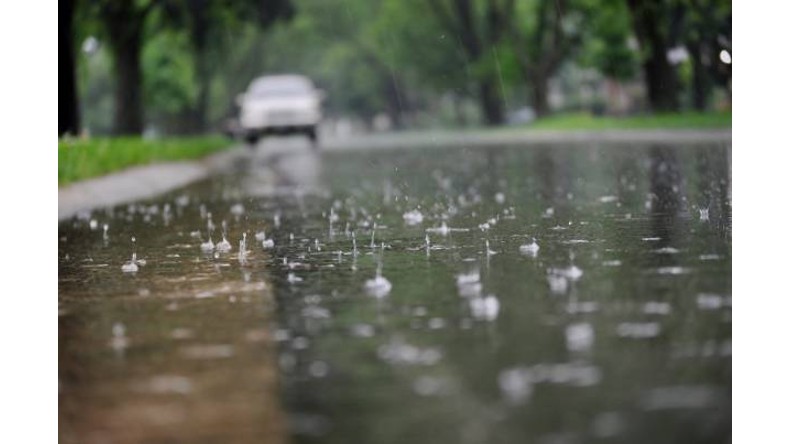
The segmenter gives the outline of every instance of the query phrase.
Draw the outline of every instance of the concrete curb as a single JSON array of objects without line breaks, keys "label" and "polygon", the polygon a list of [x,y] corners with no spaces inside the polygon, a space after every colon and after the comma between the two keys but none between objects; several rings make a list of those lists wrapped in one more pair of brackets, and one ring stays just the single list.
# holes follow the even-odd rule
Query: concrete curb
[{"label": "concrete curb", "polygon": [[79,182],[58,189],[58,217],[59,221],[69,218],[82,211],[92,210],[153,197],[166,192],[205,178],[218,171],[229,167],[237,159],[247,154],[245,147],[238,146],[212,155],[200,160],[179,162],[171,162],[134,167],[104,176]]}]

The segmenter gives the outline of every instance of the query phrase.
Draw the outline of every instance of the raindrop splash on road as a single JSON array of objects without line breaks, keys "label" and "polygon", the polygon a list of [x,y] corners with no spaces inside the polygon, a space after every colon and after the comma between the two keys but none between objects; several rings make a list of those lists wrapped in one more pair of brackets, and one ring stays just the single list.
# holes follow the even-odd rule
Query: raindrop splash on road
[{"label": "raindrop splash on road", "polygon": [[[604,145],[546,146],[338,152],[299,151],[246,160],[227,173],[152,200],[81,215],[59,225],[59,372],[62,424],[72,429],[95,430],[100,413],[113,427],[198,433],[194,424],[224,442],[253,442],[267,436],[266,424],[280,424],[294,443],[485,442],[591,442],[610,438],[624,442],[719,442],[730,437],[731,323],[731,262],[730,173],[725,145]],[[118,272],[117,264],[130,256],[126,238],[145,239],[146,272]],[[224,219],[222,241],[214,246],[212,213]],[[239,239],[238,262],[222,252],[225,241]],[[97,230],[112,225],[112,242],[103,242]],[[135,239],[129,264],[139,270]],[[709,202],[709,211],[704,214],[689,202]]]}]

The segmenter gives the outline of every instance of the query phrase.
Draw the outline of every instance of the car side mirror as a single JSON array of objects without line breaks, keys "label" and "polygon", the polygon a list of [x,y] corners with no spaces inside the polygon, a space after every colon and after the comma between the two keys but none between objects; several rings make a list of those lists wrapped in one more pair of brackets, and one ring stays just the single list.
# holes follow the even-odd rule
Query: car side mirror
[{"label": "car side mirror", "polygon": [[239,94],[238,94],[235,99],[236,104],[241,107],[243,105],[245,97],[245,94],[243,93]]}]

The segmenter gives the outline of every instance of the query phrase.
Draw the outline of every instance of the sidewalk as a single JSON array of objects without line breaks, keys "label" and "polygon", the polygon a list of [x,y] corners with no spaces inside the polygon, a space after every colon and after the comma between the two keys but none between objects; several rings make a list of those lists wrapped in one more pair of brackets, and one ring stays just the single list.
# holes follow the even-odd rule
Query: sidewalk
[{"label": "sidewalk", "polygon": [[111,206],[152,197],[205,178],[219,170],[229,167],[237,159],[245,154],[245,147],[238,146],[212,155],[203,159],[190,161],[160,163],[131,168],[104,176],[75,183],[59,188],[58,193],[58,220],[62,221],[82,211]]}]

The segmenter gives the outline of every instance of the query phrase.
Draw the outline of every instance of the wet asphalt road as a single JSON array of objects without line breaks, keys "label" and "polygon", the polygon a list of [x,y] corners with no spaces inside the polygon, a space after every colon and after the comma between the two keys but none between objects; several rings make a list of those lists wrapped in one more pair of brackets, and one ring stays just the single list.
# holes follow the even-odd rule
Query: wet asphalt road
[{"label": "wet asphalt road", "polygon": [[[723,442],[731,434],[731,173],[729,144],[545,144],[315,152],[299,140],[266,142],[221,175],[150,200],[78,215],[59,224],[59,430],[62,442],[568,442]],[[231,250],[216,249],[224,237]]]}]

